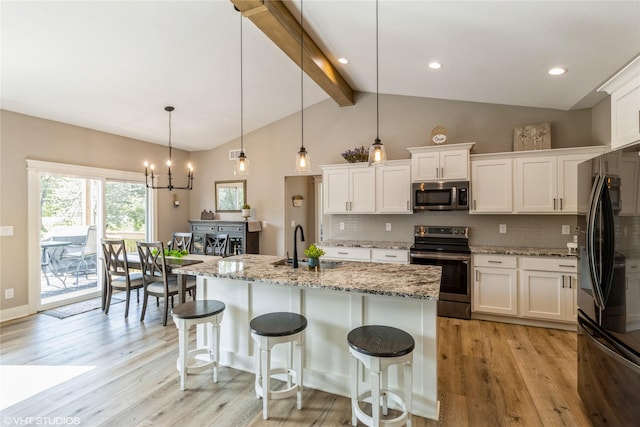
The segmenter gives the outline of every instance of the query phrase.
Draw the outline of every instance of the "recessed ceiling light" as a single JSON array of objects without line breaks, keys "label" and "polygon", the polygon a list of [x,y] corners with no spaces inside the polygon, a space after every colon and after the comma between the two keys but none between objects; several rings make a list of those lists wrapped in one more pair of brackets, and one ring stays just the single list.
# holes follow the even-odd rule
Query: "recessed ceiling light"
[{"label": "recessed ceiling light", "polygon": [[442,64],[438,62],[432,62],[427,66],[432,69],[438,69],[442,68]]},{"label": "recessed ceiling light", "polygon": [[339,59],[338,57],[338,62],[342,64],[348,64],[349,62],[349,60],[345,58],[341,57]]},{"label": "recessed ceiling light", "polygon": [[560,67],[555,67],[548,70],[548,74],[555,76],[565,74],[568,70],[564,68]]}]

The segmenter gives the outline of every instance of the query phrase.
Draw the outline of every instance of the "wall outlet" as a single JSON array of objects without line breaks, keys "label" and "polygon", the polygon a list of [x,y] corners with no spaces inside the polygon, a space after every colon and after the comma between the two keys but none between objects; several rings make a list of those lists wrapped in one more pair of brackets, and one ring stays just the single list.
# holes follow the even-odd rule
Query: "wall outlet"
[{"label": "wall outlet", "polygon": [[387,222],[389,223],[386,223],[386,228],[385,226],[386,231],[391,231],[391,223]]},{"label": "wall outlet", "polygon": [[562,225],[562,235],[569,235],[570,233],[570,225]]},{"label": "wall outlet", "polygon": [[507,228],[506,224],[500,224],[499,227],[499,233],[502,234],[506,234],[507,232]]},{"label": "wall outlet", "polygon": [[267,228],[267,221],[265,220],[263,221],[262,222],[262,228]]},{"label": "wall outlet", "polygon": [[10,288],[5,290],[5,299],[10,299],[14,298],[14,288]]},{"label": "wall outlet", "polygon": [[13,236],[14,231],[13,230],[13,226],[0,226],[0,236]]},{"label": "wall outlet", "polygon": [[344,222],[340,222],[339,224],[339,228],[342,232],[343,231],[345,230],[345,226]]},{"label": "wall outlet", "polygon": [[291,220],[291,228],[295,228],[296,225],[295,220]]}]

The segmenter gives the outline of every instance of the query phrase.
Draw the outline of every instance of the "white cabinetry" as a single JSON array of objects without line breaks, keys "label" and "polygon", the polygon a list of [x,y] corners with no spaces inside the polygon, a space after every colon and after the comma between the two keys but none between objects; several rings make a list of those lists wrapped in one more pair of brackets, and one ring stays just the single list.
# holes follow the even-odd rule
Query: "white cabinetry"
[{"label": "white cabinetry", "polygon": [[471,160],[471,213],[511,213],[513,209],[512,180],[513,160],[511,157],[507,158],[501,158],[489,159],[485,157],[483,160]]},{"label": "white cabinetry", "polygon": [[474,143],[464,143],[462,144],[456,144],[440,146],[431,146],[407,148],[411,153],[411,174],[413,182],[434,181],[464,181],[469,179],[469,153]]},{"label": "white cabinetry", "polygon": [[375,168],[376,182],[375,209],[377,213],[412,213],[411,202],[411,167],[408,161],[393,163],[389,162],[384,166],[379,166]]},{"label": "white cabinetry", "polygon": [[551,213],[574,214],[578,212],[577,188],[578,179],[577,172],[578,164],[599,154],[605,150],[601,147],[596,147],[566,154],[567,150],[552,154],[552,150],[544,150],[544,154],[537,155],[529,152],[515,159],[514,211],[518,213]]},{"label": "white cabinetry", "polygon": [[639,56],[600,88],[597,90],[605,91],[611,95],[611,148],[613,149],[627,145],[635,142],[640,141],[640,56]]},{"label": "white cabinetry", "polygon": [[627,331],[635,331],[640,330],[640,258],[626,259],[626,284],[627,326]]},{"label": "white cabinetry", "polygon": [[640,214],[640,185],[629,185],[625,183],[640,183],[640,158],[634,153],[629,153],[631,156],[621,156],[620,160],[619,175],[622,184],[621,189],[620,202],[621,204],[620,215],[632,215]]},{"label": "white cabinetry", "polygon": [[371,261],[374,262],[388,263],[392,263],[409,264],[409,251],[400,249],[387,249],[373,248],[371,251]]},{"label": "white cabinetry", "polygon": [[518,312],[518,308],[517,291],[518,287],[517,278],[517,257],[505,255],[491,255],[479,254],[473,256],[474,274],[473,299],[472,312],[517,316]]},{"label": "white cabinetry", "polygon": [[331,165],[323,166],[324,213],[331,214],[400,213],[412,213],[410,202],[411,190],[410,165],[409,160],[389,161],[386,166],[369,167],[367,163],[363,163],[352,165]]},{"label": "white cabinetry", "polygon": [[522,317],[559,321],[568,321],[575,322],[577,318],[577,260],[573,259],[537,257],[520,257],[521,274],[520,287],[520,313]]},{"label": "white cabinetry", "polygon": [[367,164],[353,166],[347,166],[325,167],[323,174],[324,202],[324,213],[371,213],[375,212],[375,168],[369,168]]},{"label": "white cabinetry", "polygon": [[372,248],[333,246],[329,246],[317,245],[326,252],[322,259],[335,260],[369,262],[394,263],[405,264],[409,264],[409,250],[405,249],[394,249]]}]

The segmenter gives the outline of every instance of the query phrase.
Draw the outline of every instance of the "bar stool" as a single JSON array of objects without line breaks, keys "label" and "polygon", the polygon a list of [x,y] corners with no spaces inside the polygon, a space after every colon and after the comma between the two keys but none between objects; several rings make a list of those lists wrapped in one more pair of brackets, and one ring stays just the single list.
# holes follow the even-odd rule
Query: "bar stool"
[{"label": "bar stool", "polygon": [[[201,372],[213,366],[213,382],[218,383],[219,348],[220,324],[226,306],[223,302],[215,300],[198,300],[184,303],[173,308],[172,317],[179,332],[179,357],[177,361],[177,368],[180,373],[180,390],[185,390],[186,376],[192,373]],[[188,350],[189,344],[189,331],[192,325],[206,324],[207,333],[207,346],[205,347]]]},{"label": "bar stool", "polygon": [[[359,420],[369,427],[406,425],[411,427],[412,391],[412,367],[413,351],[415,344],[413,337],[404,331],[393,327],[374,325],[360,326],[350,331],[347,338],[351,357],[350,369],[351,375],[352,426],[356,426]],[[394,393],[388,390],[388,366],[404,364],[404,400]],[[370,372],[370,390],[360,394],[358,390],[360,361]],[[387,420],[380,418],[380,405],[383,415],[388,415],[388,398],[401,408],[402,413],[395,418]],[[363,401],[371,396],[372,415],[368,415],[361,409],[359,402]]]},{"label": "bar stool", "polygon": [[[307,325],[307,320],[303,315],[286,312],[275,312],[258,316],[252,319],[250,323],[251,335],[260,348],[256,353],[256,375],[255,384],[256,396],[263,399],[263,418],[268,420],[268,399],[282,399],[297,394],[297,409],[302,409],[303,377],[303,359],[304,331]],[[271,369],[271,349],[277,344],[292,343],[293,349],[289,349],[287,356],[287,367]],[[270,389],[270,377],[278,374],[286,374],[287,382],[287,387],[282,390],[274,391]],[[293,365],[291,361],[291,355],[293,351]]]}]

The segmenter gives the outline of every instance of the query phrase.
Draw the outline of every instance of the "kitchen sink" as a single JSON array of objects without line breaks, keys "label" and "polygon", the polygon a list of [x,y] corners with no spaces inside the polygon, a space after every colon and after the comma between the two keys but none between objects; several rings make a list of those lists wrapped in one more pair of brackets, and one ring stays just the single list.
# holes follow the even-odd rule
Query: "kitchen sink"
[{"label": "kitchen sink", "polygon": [[[320,261],[320,269],[331,269],[339,267],[343,264],[341,261]],[[293,260],[291,259],[281,259],[270,264],[276,267],[280,267],[282,266],[292,268]],[[300,259],[298,262],[299,268],[307,268],[308,264],[306,259]]]}]

